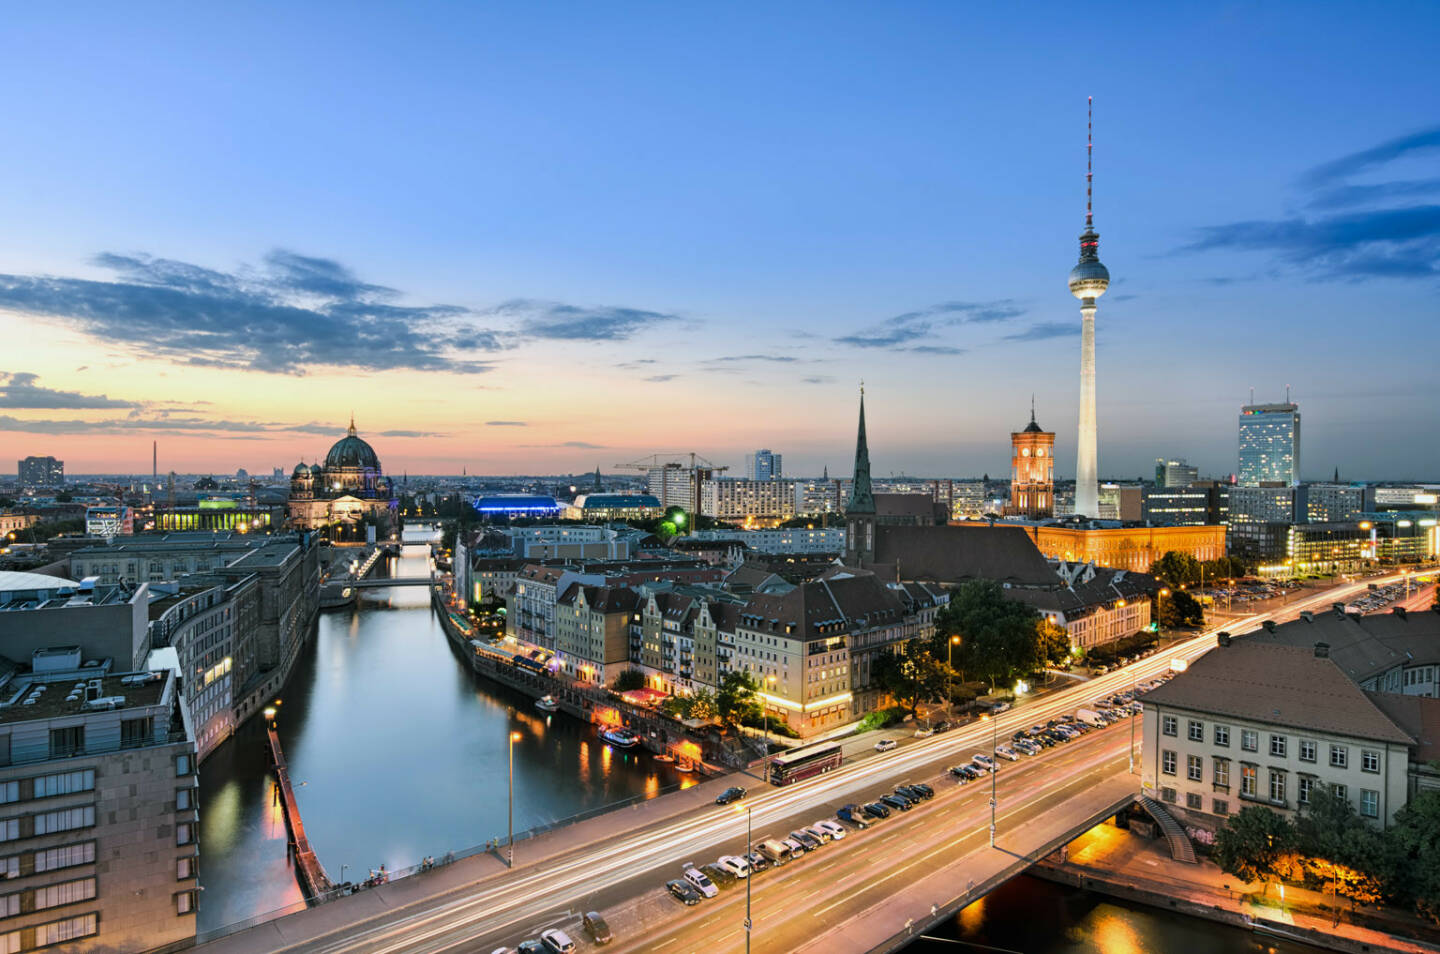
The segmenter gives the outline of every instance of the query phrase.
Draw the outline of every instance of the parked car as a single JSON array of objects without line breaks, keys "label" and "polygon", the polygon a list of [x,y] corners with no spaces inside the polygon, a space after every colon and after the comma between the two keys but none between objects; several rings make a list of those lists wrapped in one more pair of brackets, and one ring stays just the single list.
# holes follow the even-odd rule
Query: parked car
[{"label": "parked car", "polygon": [[540,940],[549,954],[574,954],[577,944],[561,929],[550,929],[541,933]]},{"label": "parked car", "polygon": [[516,949],[509,947],[502,947],[494,950],[490,954],[516,954]]},{"label": "parked car", "polygon": [[898,742],[894,739],[883,739],[876,742],[874,746],[875,751],[880,752],[888,752],[893,750],[898,747]]},{"label": "parked car", "polygon": [[682,867],[682,877],[686,881],[706,898],[714,898],[718,893],[718,889],[712,881],[691,862],[686,862]]},{"label": "parked car", "polygon": [[995,763],[994,759],[990,756],[982,753],[978,753],[972,756],[971,762],[984,769],[993,770]]},{"label": "parked car", "polygon": [[716,863],[708,863],[700,866],[699,870],[718,888],[727,887],[735,883],[738,879],[732,872]]},{"label": "parked car", "polygon": [[823,819],[816,822],[810,827],[821,829],[828,833],[832,840],[841,840],[845,837],[846,831],[842,826],[835,822],[827,819]]},{"label": "parked car", "polygon": [[715,803],[718,805],[724,805],[729,804],[744,798],[747,793],[746,788],[735,786],[726,789],[716,798]]},{"label": "parked car", "polygon": [[832,841],[833,837],[828,831],[815,825],[805,827],[801,830],[815,838],[823,845]]},{"label": "parked car", "polygon": [[789,838],[801,844],[806,851],[814,851],[819,849],[822,845],[822,841],[814,835],[803,829],[798,829],[789,833]]},{"label": "parked car", "polygon": [[750,872],[756,873],[767,870],[772,866],[771,862],[764,854],[757,850],[751,852],[743,858],[748,862]]},{"label": "parked car", "polygon": [[910,783],[910,787],[916,789],[924,798],[929,799],[935,797],[935,792],[933,788],[926,783]]},{"label": "parked car", "polygon": [[854,803],[848,804],[837,811],[837,816],[840,820],[863,830],[873,824],[873,819],[867,817],[862,807]]},{"label": "parked car", "polygon": [[953,726],[951,722],[947,720],[943,720],[936,723],[933,728],[936,733],[943,733],[949,731]]},{"label": "parked car", "polygon": [[999,701],[990,706],[990,712],[993,714],[998,714],[1011,710],[1011,705],[1009,702]]},{"label": "parked car", "polygon": [[894,794],[887,794],[880,797],[880,802],[893,808],[902,811],[909,811],[912,806],[911,802],[902,796]]},{"label": "parked car", "polygon": [[802,842],[793,837],[788,837],[782,840],[782,844],[789,849],[791,859],[798,859],[804,856],[810,849]]},{"label": "parked car", "polygon": [[889,818],[891,814],[890,807],[877,801],[867,804],[863,806],[865,813],[869,816],[876,819],[882,819]]},{"label": "parked car", "polygon": [[611,943],[613,936],[609,925],[600,913],[591,911],[585,914],[582,919],[582,928],[592,942],[598,946]]},{"label": "parked car", "polygon": [[1011,761],[1019,761],[1019,754],[1009,745],[1003,743],[995,747],[995,753],[999,756]]},{"label": "parked car", "polygon": [[684,880],[675,879],[667,882],[665,887],[670,894],[687,906],[692,906],[701,902],[702,894]]},{"label": "parked car", "polygon": [[935,733],[934,727],[924,727],[917,728],[914,733],[914,737],[919,738],[927,738],[933,736]]},{"label": "parked car", "polygon": [[547,954],[547,949],[543,942],[537,939],[529,939],[520,943],[516,948],[517,954]]},{"label": "parked car", "polygon": [[733,855],[724,855],[717,860],[716,864],[728,871],[736,878],[742,879],[748,877],[750,872],[750,866],[746,858]]}]

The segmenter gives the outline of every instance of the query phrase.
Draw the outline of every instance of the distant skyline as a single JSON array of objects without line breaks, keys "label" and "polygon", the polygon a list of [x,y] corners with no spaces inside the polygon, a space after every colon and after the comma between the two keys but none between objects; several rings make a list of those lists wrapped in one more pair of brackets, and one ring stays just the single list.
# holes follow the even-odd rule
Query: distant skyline
[{"label": "distant skyline", "polygon": [[1440,7],[1391,3],[1359,17],[1342,5],[1091,6],[1097,26],[1076,44],[1073,5],[1042,5],[1030,15],[925,3],[900,8],[842,4],[740,5],[720,9],[293,5],[223,10],[150,7],[12,10],[0,43],[11,143],[0,184],[0,439],[5,473],[29,454],[64,458],[68,473],[149,472],[151,440],[159,440],[162,471],[259,474],[321,456],[354,417],[389,473],[580,473],[663,452],[695,451],[743,473],[745,454],[764,446],[784,455],[786,474],[849,476],[859,380],[864,379],[875,475],[1008,475],[1009,433],[1025,425],[1033,392],[1040,425],[1056,432],[1057,476],[1074,476],[1080,318],[1065,284],[1084,219],[1085,96],[1095,95],[1095,217],[1112,283],[1097,316],[1099,471],[1104,478],[1152,474],[1156,457],[1184,457],[1208,476],[1235,471],[1239,406],[1293,395],[1305,418],[1304,479],[1440,479],[1440,390],[1425,352],[1440,319],[1440,113],[1424,92],[1440,87],[1432,46]]}]

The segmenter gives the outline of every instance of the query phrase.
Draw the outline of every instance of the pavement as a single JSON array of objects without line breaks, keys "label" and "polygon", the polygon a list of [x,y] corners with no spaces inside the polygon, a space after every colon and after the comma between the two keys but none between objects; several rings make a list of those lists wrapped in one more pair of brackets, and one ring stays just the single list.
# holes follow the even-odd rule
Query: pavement
[{"label": "pavement", "polygon": [[[996,780],[1001,851],[988,847],[989,787],[982,781],[961,786],[942,775],[946,766],[990,750],[991,742],[1163,673],[1174,658],[1194,659],[1215,645],[1213,632],[1074,688],[1024,700],[1010,712],[926,739],[904,738],[894,752],[854,759],[827,774],[779,790],[754,780],[742,806],[717,807],[712,800],[734,777],[718,779],[561,828],[517,844],[516,869],[509,872],[494,854],[469,858],[202,945],[209,952],[304,952],[308,954],[490,951],[535,936],[546,927],[564,927],[575,937],[581,912],[600,909],[616,931],[615,950],[680,951],[743,949],[744,893],[733,888],[697,908],[684,908],[664,893],[663,881],[678,876],[683,861],[703,862],[743,849],[747,817],[756,841],[832,815],[838,805],[874,798],[900,781],[930,781],[939,797],[778,871],[761,874],[751,886],[754,950],[789,953],[833,935],[845,942],[812,950],[882,950],[941,916],[949,905],[965,902],[1034,858],[1056,832],[1080,833],[1099,820],[1089,817],[1111,795],[1138,792],[1138,777],[1128,772],[1134,719],[1001,768]],[[1329,603],[1330,593],[1291,602],[1285,614]],[[1260,615],[1226,627],[1238,632],[1259,627]],[[873,746],[874,734],[855,743]]]},{"label": "pavement", "polygon": [[1248,918],[1253,922],[1282,930],[1292,928],[1300,939],[1314,942],[1304,932],[1349,941],[1352,950],[1384,950],[1432,954],[1439,949],[1440,933],[1435,926],[1405,912],[1388,909],[1364,910],[1359,917],[1367,923],[1354,923],[1349,914],[1336,917],[1347,904],[1343,899],[1292,885],[1266,890],[1262,883],[1245,884],[1206,860],[1197,865],[1172,861],[1162,839],[1151,840],[1103,823],[1070,843],[1063,859],[1053,855],[1034,870],[1044,878],[1054,871],[1065,884],[1081,883],[1093,890],[1108,891],[1121,897],[1143,900],[1142,894],[1190,903],[1198,908],[1234,917],[1215,919],[1235,921]]}]

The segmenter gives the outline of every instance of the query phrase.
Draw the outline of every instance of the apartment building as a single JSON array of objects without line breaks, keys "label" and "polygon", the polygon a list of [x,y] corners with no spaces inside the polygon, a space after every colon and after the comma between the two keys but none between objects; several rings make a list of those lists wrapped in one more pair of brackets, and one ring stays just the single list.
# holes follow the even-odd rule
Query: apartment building
[{"label": "apartment building", "polygon": [[606,685],[620,672],[628,668],[630,660],[630,625],[637,609],[638,595],[628,588],[586,585],[577,582],[570,584],[558,598],[555,609],[555,657],[564,675],[580,681]]}]

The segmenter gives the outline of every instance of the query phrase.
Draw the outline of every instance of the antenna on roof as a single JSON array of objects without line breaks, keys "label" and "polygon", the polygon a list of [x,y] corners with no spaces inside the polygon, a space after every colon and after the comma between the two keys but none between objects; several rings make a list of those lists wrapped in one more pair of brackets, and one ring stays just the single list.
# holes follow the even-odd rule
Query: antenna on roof
[{"label": "antenna on roof", "polygon": [[1254,388],[1253,385],[1250,389],[1250,404],[1253,405],[1255,400],[1254,395]]},{"label": "antenna on roof", "polygon": [[1092,163],[1093,139],[1093,96],[1088,96],[1087,101],[1087,164],[1086,187],[1086,229],[1091,229],[1093,224],[1092,205],[1092,180],[1093,176]]},{"label": "antenna on roof", "polygon": [[1286,386],[1286,403],[1289,404],[1290,402],[1290,395],[1291,387],[1288,383]]},{"label": "antenna on roof", "polygon": [[1031,423],[1035,423],[1036,418],[1035,411],[1035,396],[1032,391],[1031,410]]}]

